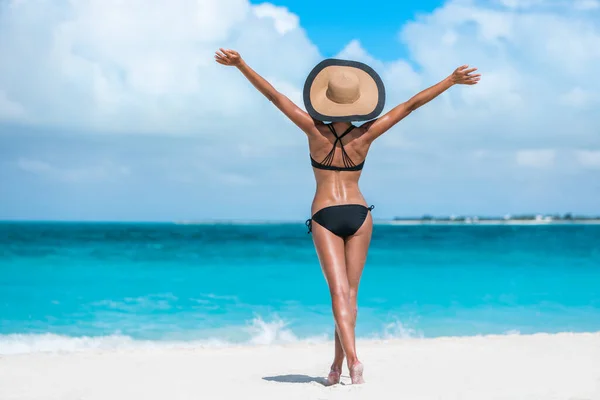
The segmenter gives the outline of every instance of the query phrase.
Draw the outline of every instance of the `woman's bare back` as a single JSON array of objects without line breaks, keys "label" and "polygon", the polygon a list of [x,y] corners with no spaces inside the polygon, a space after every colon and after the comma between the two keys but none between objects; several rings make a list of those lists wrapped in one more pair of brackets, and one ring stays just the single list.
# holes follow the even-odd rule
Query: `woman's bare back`
[{"label": "woman's bare back", "polygon": [[[371,143],[365,140],[365,129],[357,126],[344,136],[339,143],[327,124],[320,123],[315,125],[315,131],[313,135],[308,135],[310,156],[315,160],[320,163],[329,156],[335,143],[336,147],[330,159],[331,167],[345,167],[343,149],[353,164],[359,165],[365,161]],[[313,168],[317,185],[315,197],[312,206],[312,213],[326,206],[344,204],[358,204],[367,205],[359,189],[358,182],[361,175],[361,170],[351,171],[338,171]],[[348,122],[333,123],[333,127],[338,137],[350,126]]]}]

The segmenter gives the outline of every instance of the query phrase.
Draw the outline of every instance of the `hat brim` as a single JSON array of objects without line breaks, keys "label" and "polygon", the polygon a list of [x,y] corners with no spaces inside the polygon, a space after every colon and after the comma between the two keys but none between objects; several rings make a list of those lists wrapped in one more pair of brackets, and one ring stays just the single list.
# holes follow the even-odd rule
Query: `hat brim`
[{"label": "hat brim", "polygon": [[[303,98],[307,112],[315,119],[322,121],[338,122],[343,121],[361,121],[373,119],[381,113],[385,104],[385,88],[379,75],[370,67],[363,63],[355,61],[335,59],[326,59],[317,64],[309,74],[305,82],[303,93]],[[361,87],[361,96],[356,102],[349,104],[339,104],[328,99],[325,95],[327,88],[327,74],[331,67],[353,69]]]}]

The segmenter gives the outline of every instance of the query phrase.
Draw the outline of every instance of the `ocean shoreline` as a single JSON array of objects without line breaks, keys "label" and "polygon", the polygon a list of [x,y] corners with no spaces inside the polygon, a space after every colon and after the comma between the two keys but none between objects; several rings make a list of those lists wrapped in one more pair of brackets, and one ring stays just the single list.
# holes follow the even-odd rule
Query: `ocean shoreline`
[{"label": "ocean shoreline", "polygon": [[[225,342],[214,339],[204,340],[163,340],[137,339],[123,335],[93,336],[65,336],[48,333],[46,334],[8,334],[0,335],[0,358],[18,356],[24,356],[38,354],[58,354],[132,352],[176,350],[174,351],[210,349],[245,349],[275,347],[284,348],[324,346],[333,346],[333,339],[320,336],[305,338],[295,338],[291,341],[278,341],[266,343],[256,342]],[[412,342],[416,343],[442,341],[456,341],[460,342],[472,340],[495,339],[506,337],[524,337],[539,338],[551,336],[569,337],[576,336],[586,337],[593,336],[600,336],[600,331],[576,331],[521,333],[517,331],[509,331],[502,333],[428,337],[420,335],[397,337],[356,337],[358,346],[365,346]],[[33,340],[45,341],[45,346],[32,346]],[[21,352],[9,347],[16,345],[20,347]]]}]

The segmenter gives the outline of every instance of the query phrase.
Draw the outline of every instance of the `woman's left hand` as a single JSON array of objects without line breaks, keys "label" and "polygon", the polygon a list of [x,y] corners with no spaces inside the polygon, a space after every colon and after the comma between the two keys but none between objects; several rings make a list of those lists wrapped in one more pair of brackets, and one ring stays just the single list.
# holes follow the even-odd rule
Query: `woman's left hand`
[{"label": "woman's left hand", "polygon": [[239,53],[235,50],[227,49],[220,48],[219,51],[215,51],[215,61],[223,65],[230,66],[238,66],[242,64],[242,59]]}]

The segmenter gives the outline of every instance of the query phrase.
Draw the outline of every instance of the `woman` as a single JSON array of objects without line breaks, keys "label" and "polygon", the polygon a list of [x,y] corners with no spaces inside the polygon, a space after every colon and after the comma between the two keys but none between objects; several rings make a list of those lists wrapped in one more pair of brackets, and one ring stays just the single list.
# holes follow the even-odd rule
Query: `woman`
[{"label": "woman", "polygon": [[[322,61],[309,74],[304,87],[304,101],[308,113],[301,109],[249,67],[236,51],[221,49],[215,53],[215,61],[223,65],[237,67],[252,84],[303,131],[308,137],[310,158],[316,180],[317,187],[311,210],[312,216],[307,222],[330,291],[335,322],[335,356],[327,379],[329,384],[339,383],[343,361],[345,356],[353,385],[363,382],[363,366],[357,356],[355,342],[355,326],[357,314],[357,293],[371,238],[373,221],[369,212],[373,207],[367,207],[358,185],[365,158],[373,141],[415,110],[430,101],[455,84],[475,85],[480,79],[480,74],[473,74],[476,69],[463,65],[442,81],[398,105],[380,118],[376,118],[384,108],[385,94],[383,83],[377,73],[365,64],[352,61],[329,59]],[[367,121],[362,125],[356,128],[350,121]]]}]

